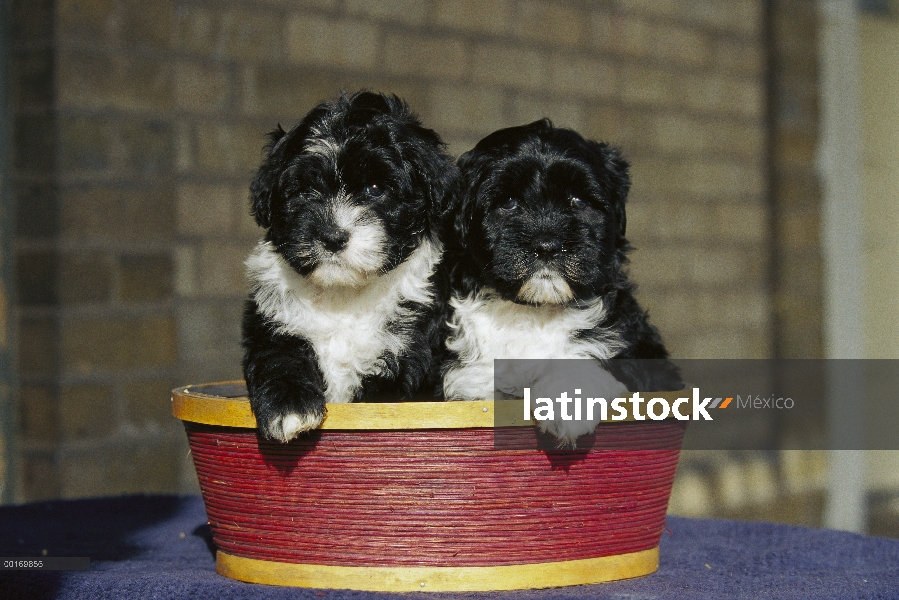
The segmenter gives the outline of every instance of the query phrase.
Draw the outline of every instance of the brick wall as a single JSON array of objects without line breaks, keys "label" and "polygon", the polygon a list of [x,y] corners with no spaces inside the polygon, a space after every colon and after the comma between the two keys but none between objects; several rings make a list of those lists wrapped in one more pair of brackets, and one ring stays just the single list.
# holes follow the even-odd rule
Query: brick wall
[{"label": "brick wall", "polygon": [[194,482],[179,427],[168,415],[168,390],[176,384],[239,377],[239,317],[245,289],[241,262],[259,235],[247,212],[247,187],[267,132],[279,121],[290,126],[319,100],[364,87],[398,93],[460,154],[493,129],[546,116],[593,137],[619,143],[633,163],[634,188],[629,213],[633,277],[675,357],[772,356],[771,238],[766,153],[766,74],[762,0],[661,1],[417,0],[218,1],[128,0],[18,0],[14,3],[13,102],[16,158],[11,179],[18,212],[15,245],[19,293],[15,313],[19,331],[20,499],[142,491],[191,490]]}]

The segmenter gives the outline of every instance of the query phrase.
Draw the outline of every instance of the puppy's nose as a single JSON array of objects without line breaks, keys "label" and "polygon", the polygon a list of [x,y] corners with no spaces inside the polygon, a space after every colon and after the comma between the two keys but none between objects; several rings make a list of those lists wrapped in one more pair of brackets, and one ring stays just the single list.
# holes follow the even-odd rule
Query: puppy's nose
[{"label": "puppy's nose", "polygon": [[561,241],[556,238],[547,236],[543,236],[536,240],[534,246],[534,252],[537,257],[545,260],[553,257],[561,251],[562,247]]},{"label": "puppy's nose", "polygon": [[321,233],[320,239],[322,244],[325,249],[331,252],[337,252],[341,250],[347,245],[350,236],[345,230],[338,228],[333,228]]}]

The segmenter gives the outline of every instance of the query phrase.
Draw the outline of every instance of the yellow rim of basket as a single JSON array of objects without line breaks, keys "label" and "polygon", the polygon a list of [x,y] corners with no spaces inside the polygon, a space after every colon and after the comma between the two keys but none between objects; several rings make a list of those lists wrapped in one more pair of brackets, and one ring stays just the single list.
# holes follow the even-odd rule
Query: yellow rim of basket
[{"label": "yellow rim of basket", "polygon": [[[517,415],[519,400],[477,400],[477,401],[326,404],[327,414],[320,428],[327,430],[378,430],[488,428],[496,427],[494,419],[496,410],[502,404],[508,403],[508,408],[503,411],[503,427],[531,426],[534,421],[508,415]],[[172,393],[172,414],[181,420],[204,424],[243,428],[256,428],[257,424],[247,397],[229,398],[205,394],[194,390],[195,386],[175,388]],[[684,391],[669,392],[648,392],[643,396],[664,398],[672,401],[683,395]],[[242,384],[242,380],[207,384],[202,386]],[[626,420],[632,420],[630,414]]]},{"label": "yellow rim of basket", "polygon": [[285,563],[234,556],[221,551],[217,551],[216,568],[217,572],[230,578],[252,583],[312,588],[402,592],[419,591],[447,592],[502,591],[558,587],[599,583],[644,576],[657,571],[659,562],[659,551],[657,547],[643,551],[595,558],[534,564],[471,567],[357,567]]}]

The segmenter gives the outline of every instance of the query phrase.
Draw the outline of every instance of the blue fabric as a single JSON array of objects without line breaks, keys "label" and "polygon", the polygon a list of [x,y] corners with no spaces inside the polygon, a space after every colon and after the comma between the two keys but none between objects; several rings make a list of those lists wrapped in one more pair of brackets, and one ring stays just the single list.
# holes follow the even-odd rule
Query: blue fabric
[{"label": "blue fabric", "polygon": [[0,556],[40,556],[44,549],[51,556],[90,556],[90,572],[0,572],[0,599],[196,598],[211,599],[380,599],[511,598],[531,600],[568,599],[612,599],[623,600],[728,598],[899,599],[899,540],[867,537],[853,534],[762,523],[671,518],[662,539],[660,570],[654,575],[634,580],[550,590],[482,594],[390,594],[272,587],[239,583],[216,574],[204,508],[199,497],[136,496],[39,503],[0,508]]}]

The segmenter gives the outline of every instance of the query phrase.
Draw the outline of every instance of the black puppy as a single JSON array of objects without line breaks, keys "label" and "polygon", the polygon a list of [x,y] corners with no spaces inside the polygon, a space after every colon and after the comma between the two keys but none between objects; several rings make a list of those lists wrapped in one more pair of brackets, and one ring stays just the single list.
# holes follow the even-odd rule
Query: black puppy
[{"label": "black puppy", "polygon": [[[625,204],[630,184],[627,163],[615,148],[585,139],[572,130],[554,127],[547,119],[526,125],[504,129],[489,135],[459,159],[460,187],[451,207],[455,236],[448,240],[447,259],[451,269],[452,313],[447,347],[450,352],[444,375],[444,394],[451,399],[492,398],[494,393],[493,359],[544,359],[589,358],[596,367],[591,378],[611,397],[626,395],[626,389],[651,391],[681,389],[677,368],[666,360],[668,356],[659,335],[635,299],[625,268],[627,251]],[[568,444],[596,424],[579,428],[570,423],[552,433]],[[649,365],[636,361],[610,361],[614,359],[656,359]],[[569,375],[550,372],[547,376],[561,382]]]},{"label": "black puppy", "polygon": [[246,262],[253,288],[243,320],[244,372],[251,404],[262,435],[285,443],[301,432],[317,427],[325,417],[325,403],[363,402],[376,396],[408,400],[421,390],[429,396],[439,380],[438,360],[445,323],[446,286],[436,282],[442,248],[438,233],[440,206],[457,173],[438,134],[422,126],[405,102],[394,96],[362,92],[317,105],[288,133],[279,127],[271,134],[267,154],[251,186],[252,214],[267,234]]}]

